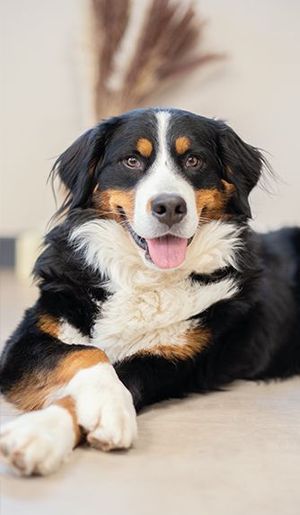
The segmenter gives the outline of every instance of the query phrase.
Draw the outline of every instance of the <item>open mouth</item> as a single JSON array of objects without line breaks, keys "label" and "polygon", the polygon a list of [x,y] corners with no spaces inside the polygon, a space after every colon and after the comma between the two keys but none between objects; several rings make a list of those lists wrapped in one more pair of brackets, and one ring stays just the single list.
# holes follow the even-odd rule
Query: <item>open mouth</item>
[{"label": "open mouth", "polygon": [[157,238],[147,239],[140,236],[134,231],[123,210],[120,213],[130,234],[134,241],[145,253],[145,257],[161,269],[170,269],[179,267],[185,260],[187,248],[192,239],[183,238],[168,234]]}]

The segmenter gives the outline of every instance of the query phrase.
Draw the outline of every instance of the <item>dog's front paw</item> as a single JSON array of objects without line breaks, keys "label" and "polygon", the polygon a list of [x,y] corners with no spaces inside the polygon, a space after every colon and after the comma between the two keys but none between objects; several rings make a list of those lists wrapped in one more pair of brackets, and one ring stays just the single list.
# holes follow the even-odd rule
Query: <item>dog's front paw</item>
[{"label": "dog's front paw", "polygon": [[0,450],[7,460],[19,474],[27,476],[34,474],[47,475],[57,470],[70,454],[74,444],[75,438],[73,427],[72,419],[66,410],[58,406],[50,406],[47,408],[22,415],[13,420],[2,427],[0,433]]},{"label": "dog's front paw", "polygon": [[101,396],[101,401],[96,408],[98,412],[97,423],[87,435],[87,441],[94,447],[107,451],[114,449],[125,449],[130,447],[136,437],[137,433],[136,414],[133,405],[131,395],[121,382],[120,385],[116,385],[112,388],[109,388],[107,392],[103,392]]},{"label": "dog's front paw", "polygon": [[131,394],[119,379],[113,367],[108,364],[100,364],[91,368],[80,371],[71,381],[68,387],[68,393],[75,399],[78,422],[84,429],[87,434],[87,440],[92,446],[100,449],[106,451],[114,449],[125,449],[130,447],[137,435],[137,431],[136,414]]}]

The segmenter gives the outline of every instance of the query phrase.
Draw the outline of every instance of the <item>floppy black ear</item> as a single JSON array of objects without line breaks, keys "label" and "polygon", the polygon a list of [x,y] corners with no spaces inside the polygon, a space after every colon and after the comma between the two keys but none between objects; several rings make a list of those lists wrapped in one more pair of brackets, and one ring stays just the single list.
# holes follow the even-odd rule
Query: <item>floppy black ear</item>
[{"label": "floppy black ear", "polygon": [[225,123],[220,123],[219,128],[219,152],[223,167],[225,180],[231,183],[235,186],[235,191],[232,197],[232,206],[235,212],[251,219],[251,211],[248,199],[249,194],[260,178],[262,166],[264,161],[262,154],[254,147],[246,143],[229,127]]},{"label": "floppy black ear", "polygon": [[68,190],[68,194],[59,212],[60,213],[69,208],[82,207],[86,207],[93,191],[96,185],[96,170],[104,155],[106,143],[116,124],[116,119],[110,119],[83,133],[56,161],[53,168],[53,174],[58,176]]}]

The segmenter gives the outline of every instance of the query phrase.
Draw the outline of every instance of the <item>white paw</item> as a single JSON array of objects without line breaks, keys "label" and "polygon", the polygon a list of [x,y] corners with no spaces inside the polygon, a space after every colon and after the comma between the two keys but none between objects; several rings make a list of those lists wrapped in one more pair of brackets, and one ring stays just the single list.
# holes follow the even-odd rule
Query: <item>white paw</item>
[{"label": "white paw", "polygon": [[0,432],[0,450],[7,460],[14,468],[19,473],[27,476],[33,474],[47,475],[58,469],[62,462],[64,462],[71,452],[75,441],[72,418],[66,410],[59,406],[51,406],[41,410],[24,414],[3,426]]},{"label": "white paw", "polygon": [[65,395],[71,395],[75,401],[78,423],[83,427],[87,434],[87,440],[92,446],[106,451],[114,449],[129,448],[132,444],[137,435],[137,430],[136,415],[131,394],[119,379],[113,367],[109,364],[100,364],[80,371],[76,375],[70,382],[66,389]]}]

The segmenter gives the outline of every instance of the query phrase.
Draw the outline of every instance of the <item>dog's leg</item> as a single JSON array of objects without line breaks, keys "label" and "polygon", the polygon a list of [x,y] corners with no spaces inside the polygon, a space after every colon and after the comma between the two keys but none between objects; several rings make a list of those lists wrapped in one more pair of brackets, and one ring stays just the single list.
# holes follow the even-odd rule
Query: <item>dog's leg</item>
[{"label": "dog's leg", "polygon": [[30,475],[35,473],[44,475],[53,472],[70,455],[71,451],[85,435],[90,444],[103,450],[130,447],[136,435],[136,417],[131,394],[121,382],[103,351],[94,347],[79,345],[67,345],[36,327],[26,325],[26,330],[16,332],[19,337],[13,337],[2,357],[1,370],[1,386],[6,398],[20,409],[32,412],[22,415],[1,428],[0,448],[2,453],[18,472],[25,475]]},{"label": "dog's leg", "polygon": [[172,359],[148,352],[147,355],[137,355],[133,356],[128,360],[114,364],[119,377],[131,393],[133,398],[136,410],[139,411],[145,406],[164,400],[178,397],[182,397],[193,390],[196,366],[195,359],[186,357],[181,359],[176,356]]}]

